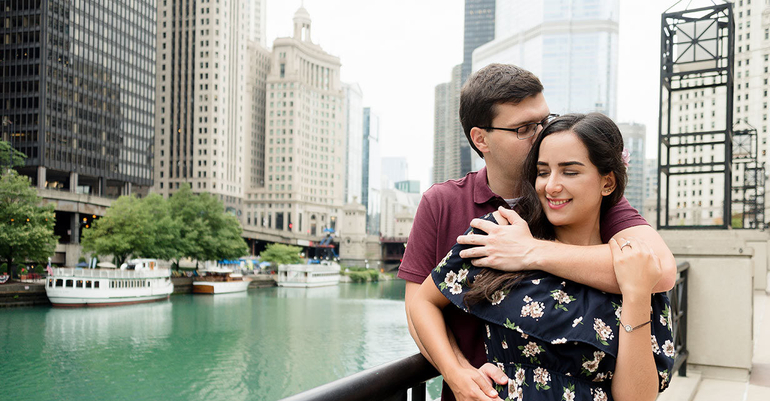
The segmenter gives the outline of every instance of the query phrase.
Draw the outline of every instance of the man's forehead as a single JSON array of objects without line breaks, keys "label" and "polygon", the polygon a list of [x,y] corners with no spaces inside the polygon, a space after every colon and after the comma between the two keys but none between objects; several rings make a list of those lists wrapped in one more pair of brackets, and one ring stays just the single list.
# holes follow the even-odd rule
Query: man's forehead
[{"label": "man's forehead", "polygon": [[541,94],[537,94],[518,102],[504,102],[496,103],[493,109],[493,120],[499,117],[509,123],[519,123],[538,122],[545,118],[550,114],[550,110]]}]

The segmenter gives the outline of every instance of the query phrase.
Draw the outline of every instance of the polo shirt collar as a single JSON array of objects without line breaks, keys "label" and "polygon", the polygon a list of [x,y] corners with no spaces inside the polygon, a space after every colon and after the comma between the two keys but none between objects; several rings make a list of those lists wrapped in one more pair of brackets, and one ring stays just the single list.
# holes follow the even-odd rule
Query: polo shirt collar
[{"label": "polo shirt collar", "polygon": [[473,181],[473,197],[474,203],[479,204],[484,204],[489,202],[493,199],[500,199],[500,197],[491,190],[488,185],[487,180],[487,169],[488,168],[484,167],[475,174]]}]

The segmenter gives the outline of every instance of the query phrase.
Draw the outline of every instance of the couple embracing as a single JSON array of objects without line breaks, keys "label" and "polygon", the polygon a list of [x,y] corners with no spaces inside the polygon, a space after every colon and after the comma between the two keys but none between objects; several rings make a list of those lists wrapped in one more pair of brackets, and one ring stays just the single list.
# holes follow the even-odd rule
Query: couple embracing
[{"label": "couple embracing", "polygon": [[461,91],[460,119],[471,147],[486,161],[486,167],[459,180],[433,185],[420,202],[398,277],[407,281],[405,298],[409,330],[422,352],[445,379],[442,400],[653,400],[669,383],[674,355],[669,302],[665,294],[675,283],[676,262],[664,242],[623,196],[626,180],[627,155],[619,129],[609,118],[598,113],[557,116],[550,113],[538,77],[513,65],[492,64],[474,73]]}]

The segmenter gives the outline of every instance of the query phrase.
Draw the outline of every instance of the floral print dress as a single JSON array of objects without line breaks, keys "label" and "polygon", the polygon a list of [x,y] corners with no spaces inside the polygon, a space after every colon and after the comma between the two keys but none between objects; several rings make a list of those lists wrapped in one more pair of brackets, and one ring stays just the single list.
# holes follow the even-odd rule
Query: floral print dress
[{"label": "floral print dress", "polygon": [[[620,295],[610,294],[542,272],[534,272],[508,292],[499,291],[493,295],[494,302],[483,302],[467,307],[464,302],[464,296],[475,277],[482,269],[459,257],[459,252],[468,246],[456,244],[432,273],[433,280],[444,295],[456,306],[482,319],[486,325],[485,348],[488,361],[498,365],[510,379],[508,385],[496,387],[502,400],[534,401],[545,400],[584,401],[612,401],[611,386],[618,348],[622,299]],[[651,295],[651,345],[659,376],[660,392],[668,386],[675,353],[672,335],[670,304],[666,294]]]}]

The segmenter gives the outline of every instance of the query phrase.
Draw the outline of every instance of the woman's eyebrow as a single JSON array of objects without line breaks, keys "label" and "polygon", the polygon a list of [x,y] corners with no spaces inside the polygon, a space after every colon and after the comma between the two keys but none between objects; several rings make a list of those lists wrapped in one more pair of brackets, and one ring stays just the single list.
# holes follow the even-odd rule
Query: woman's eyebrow
[{"label": "woman's eyebrow", "polygon": [[563,167],[570,166],[574,165],[585,166],[584,164],[578,161],[567,161],[569,162],[564,162],[558,163],[558,165]]}]

